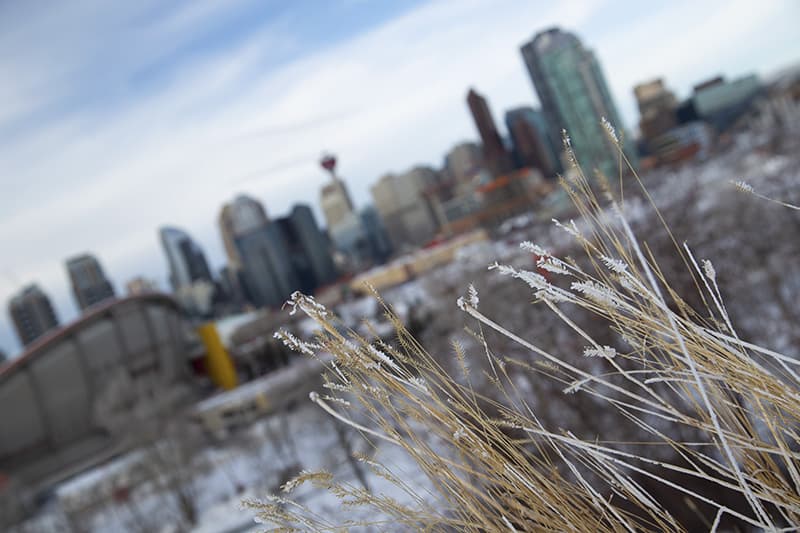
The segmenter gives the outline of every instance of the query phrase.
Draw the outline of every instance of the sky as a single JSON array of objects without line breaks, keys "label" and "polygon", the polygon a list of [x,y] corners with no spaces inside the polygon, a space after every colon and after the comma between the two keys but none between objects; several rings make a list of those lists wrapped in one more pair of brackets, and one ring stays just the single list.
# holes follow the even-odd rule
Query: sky
[{"label": "sky", "polygon": [[[369,186],[386,172],[401,172],[417,164],[440,166],[445,153],[455,142],[478,139],[464,99],[471,86],[486,96],[501,131],[504,110],[518,105],[539,105],[518,48],[538,31],[556,25],[576,33],[597,54],[625,124],[633,132],[638,118],[631,88],[637,83],[662,76],[679,97],[687,96],[693,84],[718,74],[731,78],[754,72],[764,76],[800,61],[800,2],[793,0],[658,1],[580,0],[558,2],[487,0],[381,2],[364,0],[228,0],[106,2],[101,0],[75,0],[71,2],[0,2],[0,303],[27,283],[36,282],[49,294],[62,323],[78,316],[64,266],[65,258],[89,251],[97,256],[120,294],[129,278],[143,274],[166,288],[167,264],[156,233],[163,224],[181,227],[199,241],[215,270],[225,264],[224,252],[216,221],[221,205],[241,192],[262,200],[270,216],[282,216],[296,201],[318,206],[318,192],[326,177],[316,162],[325,150],[338,154],[340,171],[358,205],[369,203]],[[5,312],[0,315],[0,349],[12,354],[20,350]]]}]

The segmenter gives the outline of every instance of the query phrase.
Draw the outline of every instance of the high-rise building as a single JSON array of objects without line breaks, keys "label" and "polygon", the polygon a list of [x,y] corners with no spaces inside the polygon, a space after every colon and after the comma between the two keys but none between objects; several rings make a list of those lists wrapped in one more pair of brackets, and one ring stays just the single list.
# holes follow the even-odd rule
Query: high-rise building
[{"label": "high-rise building", "polygon": [[289,249],[279,226],[272,221],[266,224],[236,236],[236,244],[243,267],[245,291],[250,301],[255,305],[261,307],[267,306],[272,307],[280,306],[300,285],[295,274]]},{"label": "high-rise building", "polygon": [[417,246],[425,243],[434,236],[438,228],[438,223],[433,209],[424,192],[438,181],[438,173],[431,168],[419,166],[399,175],[387,174],[380,178],[371,188],[374,204],[383,221],[387,232],[394,248],[399,249],[405,246]]},{"label": "high-rise building", "polygon": [[170,272],[170,283],[174,290],[189,286],[198,281],[213,282],[209,267],[203,251],[186,232],[174,227],[164,227],[159,230],[162,245],[168,260]]},{"label": "high-rise building", "polygon": [[9,301],[8,308],[20,342],[26,346],[49,331],[58,327],[58,320],[48,297],[37,285],[33,284],[26,287]]},{"label": "high-rise building", "polygon": [[391,255],[392,251],[392,245],[389,237],[382,220],[377,210],[373,206],[369,205],[362,209],[359,215],[366,234],[368,244],[370,249],[370,253],[375,262],[381,264],[385,262]]},{"label": "high-rise building", "polygon": [[236,235],[240,235],[267,224],[268,220],[266,212],[260,201],[245,195],[239,195],[230,203],[223,206],[218,221],[227,257],[232,268],[236,269],[241,268],[241,259],[235,243]]},{"label": "high-rise building", "polygon": [[299,289],[308,294],[312,293],[316,288],[331,282],[337,277],[332,257],[325,238],[317,224],[311,208],[303,203],[294,206],[289,215],[275,220],[286,242],[295,276],[299,284]]},{"label": "high-rise building", "polygon": [[339,226],[346,222],[354,212],[354,208],[345,183],[334,174],[331,181],[325,184],[321,190],[320,199],[320,205],[326,221],[326,225],[330,228]]},{"label": "high-rise building", "polygon": [[83,254],[67,260],[66,265],[75,298],[79,308],[83,310],[102,301],[115,297],[115,292],[110,282],[105,275],[98,259],[89,254]]},{"label": "high-rise building", "polygon": [[518,168],[536,168],[545,176],[553,176],[556,170],[546,138],[540,134],[537,125],[536,111],[532,108],[527,106],[515,108],[505,112],[505,122],[513,143],[513,154]]},{"label": "high-rise building", "polygon": [[640,115],[639,127],[641,135],[650,145],[656,139],[678,125],[676,111],[678,103],[673,92],[666,88],[662,79],[655,79],[648,82],[639,84],[634,87],[634,92]]},{"label": "high-rise building", "polygon": [[533,40],[521,46],[521,52],[549,126],[551,142],[560,143],[561,131],[566,130],[570,138],[572,148],[579,162],[588,173],[596,167],[608,176],[614,176],[619,172],[618,157],[615,147],[601,124],[601,118],[605,117],[616,129],[618,137],[623,140],[625,152],[633,164],[633,141],[623,134],[622,122],[607,85],[599,63],[593,52],[585,47],[575,35],[557,28],[553,28],[538,33]]},{"label": "high-rise building", "polygon": [[445,157],[444,164],[444,168],[448,178],[457,183],[468,183],[472,181],[475,176],[479,174],[484,167],[484,161],[480,146],[475,143],[469,142],[462,142],[452,147]]},{"label": "high-rise building", "polygon": [[257,306],[280,306],[299,285],[293,270],[287,243],[279,227],[268,219],[262,203],[251,197],[240,195],[232,202],[224,206],[219,218],[220,229],[229,260],[229,275],[227,281],[232,284],[242,280],[242,291],[250,302]]},{"label": "high-rise building", "polygon": [[470,89],[467,96],[467,102],[476,126],[481,137],[486,164],[492,174],[498,176],[509,172],[514,168],[511,158],[503,143],[502,139],[497,129],[486,99],[474,90]]}]

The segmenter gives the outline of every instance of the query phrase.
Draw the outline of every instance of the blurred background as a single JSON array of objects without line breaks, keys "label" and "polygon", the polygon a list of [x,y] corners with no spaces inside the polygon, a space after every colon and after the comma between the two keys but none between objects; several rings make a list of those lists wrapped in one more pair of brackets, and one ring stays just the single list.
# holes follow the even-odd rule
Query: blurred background
[{"label": "blurred background", "polygon": [[[377,320],[373,335],[393,335],[364,287],[374,285],[430,350],[445,351],[464,321],[450,316],[455,299],[471,281],[486,285],[485,266],[496,259],[533,263],[516,245],[526,238],[567,251],[548,221],[576,216],[556,179],[575,171],[561,148],[564,128],[584,170],[619,177],[618,157],[599,119],[611,122],[628,158],[681,238],[692,239],[708,257],[731,258],[723,279],[763,283],[773,294],[760,316],[772,316],[770,329],[753,326],[761,292],[738,287],[730,305],[748,310],[742,322],[745,337],[797,355],[797,218],[785,213],[750,211],[728,182],[742,180],[795,205],[800,197],[800,4],[794,1],[623,2],[596,0],[561,2],[464,1],[460,2],[97,2],[82,0],[68,3],[7,2],[0,5],[0,299],[7,309],[0,321],[0,524],[30,530],[247,530],[253,518],[236,507],[242,495],[267,493],[308,465],[337,468],[367,485],[377,485],[347,459],[360,446],[357,438],[307,405],[306,392],[318,387],[320,367],[289,351],[271,337],[279,325],[308,338],[315,326],[280,307],[295,290],[314,295],[357,329],[364,317]],[[742,254],[722,237],[738,230],[758,249]],[[323,440],[309,437],[321,423],[331,427]],[[655,232],[653,221],[642,217],[637,228]],[[520,327],[533,317],[519,310]]]}]

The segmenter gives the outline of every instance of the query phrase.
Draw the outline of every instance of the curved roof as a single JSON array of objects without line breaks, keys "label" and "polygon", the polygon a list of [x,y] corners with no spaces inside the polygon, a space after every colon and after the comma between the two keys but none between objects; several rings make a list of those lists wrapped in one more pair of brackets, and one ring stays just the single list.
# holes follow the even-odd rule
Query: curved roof
[{"label": "curved roof", "polygon": [[28,364],[41,354],[47,352],[47,348],[53,346],[71,334],[82,329],[107,314],[110,309],[124,303],[137,301],[165,303],[175,308],[180,309],[177,302],[170,296],[164,293],[147,293],[149,294],[136,295],[104,301],[86,310],[86,312],[77,319],[67,324],[46,333],[27,346],[22,354],[15,358],[6,361],[5,365],[0,364],[0,381],[8,377],[18,369]]}]

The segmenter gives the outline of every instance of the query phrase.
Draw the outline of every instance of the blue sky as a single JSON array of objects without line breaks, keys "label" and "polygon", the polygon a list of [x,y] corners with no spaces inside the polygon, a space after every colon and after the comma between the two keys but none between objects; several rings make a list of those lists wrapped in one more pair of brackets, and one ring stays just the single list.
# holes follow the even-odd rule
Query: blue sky
[{"label": "blue sky", "polygon": [[[469,0],[455,2],[309,1],[271,1],[113,2],[78,0],[71,2],[0,2],[0,233],[0,301],[4,302],[22,284],[36,281],[50,294],[63,321],[76,317],[63,266],[64,258],[87,250],[97,254],[120,292],[127,279],[141,274],[165,284],[167,266],[157,239],[157,227],[168,224],[184,228],[201,243],[216,268],[225,258],[215,223],[220,204],[242,191],[262,199],[271,215],[280,215],[295,201],[318,204],[318,190],[325,177],[315,163],[322,150],[335,151],[357,203],[368,202],[368,186],[387,171],[402,171],[418,162],[437,165],[453,143],[477,137],[463,98],[471,85],[487,96],[498,123],[505,108],[537,102],[517,49],[538,30],[555,24],[574,31],[597,53],[628,128],[637,121],[631,86],[658,75],[683,97],[694,83],[719,73],[732,77],[754,71],[764,75],[800,59],[800,40],[795,36],[800,4],[792,0],[667,1],[635,2],[603,0],[560,2]],[[0,348],[14,352],[17,347],[4,312],[0,321]]]}]

